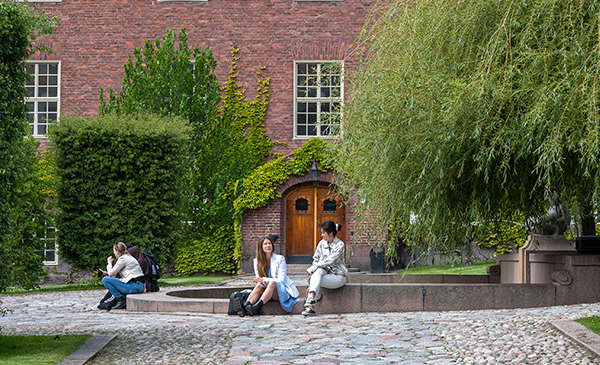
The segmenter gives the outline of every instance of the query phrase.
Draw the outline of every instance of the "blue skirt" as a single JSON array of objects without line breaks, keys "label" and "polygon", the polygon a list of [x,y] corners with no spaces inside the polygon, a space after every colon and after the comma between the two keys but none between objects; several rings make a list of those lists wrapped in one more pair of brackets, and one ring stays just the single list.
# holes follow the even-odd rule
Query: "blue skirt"
[{"label": "blue skirt", "polygon": [[292,308],[299,300],[296,298],[291,296],[286,290],[286,288],[282,282],[277,282],[277,291],[279,299],[280,304],[283,309],[288,312],[292,312]]}]

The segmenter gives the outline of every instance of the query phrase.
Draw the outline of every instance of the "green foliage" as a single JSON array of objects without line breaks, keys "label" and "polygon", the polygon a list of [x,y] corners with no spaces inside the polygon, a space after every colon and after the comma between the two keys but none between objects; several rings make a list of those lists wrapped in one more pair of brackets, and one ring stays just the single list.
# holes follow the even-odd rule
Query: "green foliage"
[{"label": "green foliage", "polygon": [[240,182],[256,169],[265,163],[271,152],[274,142],[270,141],[264,129],[264,122],[268,105],[269,78],[264,78],[262,71],[257,72],[259,85],[254,99],[245,100],[245,92],[236,81],[237,75],[238,49],[232,48],[231,66],[228,80],[224,88],[223,105],[219,110],[220,117],[223,121],[220,126],[222,134],[217,138],[220,143],[220,149],[216,149],[218,156],[213,156],[212,160],[202,164],[196,164],[196,174],[203,177],[207,187],[206,193],[194,206],[196,210],[192,221],[195,222],[196,237],[213,234],[212,231],[222,226],[232,227],[234,223],[234,201],[240,193]]},{"label": "green foliage", "polygon": [[359,40],[366,48],[361,69],[348,78],[352,94],[346,106],[337,169],[342,173],[341,185],[357,194],[363,210],[378,212],[385,218],[384,226],[396,227],[391,236],[401,235],[408,243],[447,246],[470,234],[472,222],[497,220],[514,221],[520,213],[527,217],[543,215],[547,208],[546,195],[555,193],[569,208],[574,217],[586,217],[600,197],[600,124],[597,106],[600,68],[598,2],[590,0],[487,1],[420,0],[412,2],[384,1],[379,3]]},{"label": "green foliage", "polygon": [[487,222],[487,224],[481,224],[481,227],[478,227],[478,233],[475,234],[477,244],[482,247],[496,247],[496,254],[500,254],[511,253],[517,250],[525,244],[528,235],[524,224],[516,222],[495,221],[493,222]]},{"label": "green foliage", "polygon": [[37,36],[50,33],[57,23],[55,19],[51,19],[45,14],[32,9],[24,3],[1,1],[0,6],[0,293],[10,286],[34,287],[43,275],[41,268],[40,242],[34,237],[42,222],[43,210],[43,202],[37,181],[39,168],[36,152],[37,143],[30,137],[26,138],[29,130],[27,108],[23,100],[27,94],[25,84],[30,79],[25,70],[25,60],[36,51],[44,51],[48,49],[34,45]]},{"label": "green foliage", "polygon": [[487,275],[487,267],[495,264],[494,260],[489,262],[477,262],[470,265],[457,265],[453,264],[437,265],[424,266],[402,269],[397,271],[398,274],[407,275],[415,274],[424,275]]},{"label": "green foliage", "polygon": [[[118,96],[110,89],[108,101],[104,102],[104,91],[101,90],[100,114],[114,112],[127,115],[149,110],[160,115],[178,115],[187,119],[193,130],[188,159],[189,163],[186,179],[186,221],[191,222],[185,240],[197,241],[210,236],[218,235],[222,227],[231,227],[235,224],[233,202],[238,194],[237,188],[240,181],[255,169],[265,163],[273,145],[264,129],[264,121],[268,105],[269,77],[265,78],[261,70],[257,72],[259,85],[255,98],[251,100],[245,100],[245,92],[236,81],[237,75],[238,49],[232,48],[231,70],[221,98],[220,89],[213,71],[216,63],[209,49],[188,48],[186,30],[182,29],[176,39],[172,31],[167,29],[165,37],[146,42],[143,48],[136,48],[126,65],[122,89]],[[185,272],[192,272],[194,267],[220,267],[231,258],[231,252],[216,260],[213,266],[182,260],[178,267]],[[221,99],[224,103],[219,107]]]},{"label": "green foliage", "polygon": [[188,276],[184,277],[180,276],[173,276],[166,278],[162,278],[158,280],[159,286],[193,286],[213,284],[225,281],[232,278],[231,276]]},{"label": "green foliage", "polygon": [[45,273],[42,268],[42,262],[43,242],[38,238],[44,236],[44,220],[46,219],[45,204],[41,181],[42,171],[36,150],[39,144],[33,137],[23,138],[22,153],[14,158],[19,164],[22,176],[19,180],[19,184],[14,190],[14,200],[10,201],[11,213],[11,230],[5,233],[2,246],[0,246],[0,262],[6,265],[5,272],[1,274],[0,287],[2,292],[8,286],[16,286],[24,288],[32,288],[38,285],[41,278],[45,277]]},{"label": "green foliage", "polygon": [[220,99],[218,82],[213,72],[216,64],[210,49],[189,48],[184,27],[178,35],[167,28],[165,37],[157,37],[154,42],[146,41],[144,47],[134,48],[133,55],[124,66],[124,77],[121,90],[118,96],[110,89],[108,102],[104,102],[104,90],[101,89],[100,114],[116,113],[121,114],[134,114],[148,112],[160,115],[174,115],[186,117],[194,128],[194,138],[205,138],[216,116],[216,112]]},{"label": "green foliage", "polygon": [[60,124],[51,129],[52,142],[56,153],[57,205],[60,212],[57,219],[58,241],[62,257],[77,268],[94,270],[104,265],[113,245],[118,241],[129,242],[140,247],[142,251],[151,250],[163,265],[173,258],[176,245],[181,240],[183,182],[185,174],[186,151],[189,141],[190,129],[186,122],[177,118],[169,118],[152,115],[134,115],[128,116],[108,114],[97,118],[70,117],[62,119]]},{"label": "green foliage", "polygon": [[[41,154],[41,158],[39,159],[40,171],[40,188],[44,196],[50,198],[56,198],[56,187],[55,162],[55,155],[53,149],[48,146]],[[52,207],[52,202],[47,206]]]},{"label": "green foliage", "polygon": [[147,111],[164,116],[181,116],[187,120],[193,131],[188,153],[189,171],[186,176],[187,198],[186,204],[187,215],[186,220],[194,222],[215,221],[223,219],[221,197],[224,184],[221,180],[225,174],[219,168],[224,166],[220,162],[228,147],[229,142],[227,121],[218,115],[218,107],[221,100],[219,84],[214,73],[216,62],[209,48],[188,47],[186,29],[181,29],[178,35],[167,28],[165,37],[145,42],[144,47],[134,48],[133,55],[124,66],[124,77],[121,91],[119,96],[109,89],[109,100],[104,102],[104,90],[100,90],[100,115],[113,112],[126,115]]},{"label": "green foliage", "polygon": [[273,144],[268,137],[264,128],[264,122],[268,106],[270,78],[265,78],[262,71],[257,71],[258,83],[257,94],[253,100],[245,101],[245,92],[236,81],[238,75],[237,68],[238,55],[239,49],[232,48],[231,53],[232,57],[228,81],[224,89],[223,106],[219,112],[224,116],[230,119],[231,127],[230,131],[231,141],[227,154],[230,164],[240,165],[241,170],[238,176],[234,176],[235,180],[246,176],[251,171],[264,164],[266,159],[270,154]]},{"label": "green foliage", "polygon": [[180,275],[188,275],[200,272],[201,273],[222,272],[232,274],[236,272],[237,266],[233,256],[235,240],[234,240],[232,227],[224,226],[215,230],[214,234],[203,237],[198,240],[194,240],[180,249],[176,261],[175,268]]},{"label": "green foliage", "polygon": [[288,162],[285,157],[279,157],[254,170],[249,176],[243,179],[240,189],[242,192],[235,201],[234,205],[236,210],[236,214],[240,215],[244,211],[248,209],[256,209],[266,205],[273,199],[280,196],[280,193],[275,189],[277,185],[286,181],[290,175],[303,175],[308,172],[313,161],[320,162],[319,169],[324,172],[328,170],[332,169],[334,152],[331,145],[327,142],[318,138],[312,138],[305,143],[302,148],[294,151],[292,159]]}]

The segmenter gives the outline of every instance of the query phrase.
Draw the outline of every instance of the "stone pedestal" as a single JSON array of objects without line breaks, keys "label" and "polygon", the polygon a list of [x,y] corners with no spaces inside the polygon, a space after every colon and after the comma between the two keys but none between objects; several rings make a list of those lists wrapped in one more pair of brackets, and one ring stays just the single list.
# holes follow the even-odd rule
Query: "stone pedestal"
[{"label": "stone pedestal", "polygon": [[577,253],[574,247],[573,242],[568,240],[562,235],[554,235],[550,236],[542,235],[530,235],[527,240],[524,246],[519,249],[519,282],[528,284],[535,283],[552,283],[552,273],[565,266],[564,256]]}]

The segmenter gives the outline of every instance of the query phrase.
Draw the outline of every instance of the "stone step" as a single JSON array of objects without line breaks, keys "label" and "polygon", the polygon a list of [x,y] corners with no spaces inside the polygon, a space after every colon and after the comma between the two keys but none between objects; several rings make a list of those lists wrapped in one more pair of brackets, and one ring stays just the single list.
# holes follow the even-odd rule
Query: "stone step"
[{"label": "stone step", "polygon": [[306,269],[311,265],[307,264],[287,264],[287,274],[288,276],[293,275],[305,275],[306,273]]},{"label": "stone step", "polygon": [[[287,264],[287,272],[288,276],[295,275],[303,275],[306,273],[306,269],[311,266],[307,264]],[[351,267],[347,267],[349,273],[357,273],[361,271],[357,268]]]}]

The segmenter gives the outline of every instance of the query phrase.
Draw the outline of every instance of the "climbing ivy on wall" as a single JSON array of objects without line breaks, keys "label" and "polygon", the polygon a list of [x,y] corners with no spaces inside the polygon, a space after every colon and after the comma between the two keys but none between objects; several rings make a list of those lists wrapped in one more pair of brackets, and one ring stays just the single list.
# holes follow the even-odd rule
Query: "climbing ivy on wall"
[{"label": "climbing ivy on wall", "polygon": [[293,157],[288,163],[283,155],[267,163],[253,171],[249,176],[244,179],[241,184],[242,193],[238,196],[234,203],[235,211],[237,215],[241,215],[246,209],[256,209],[266,205],[273,199],[282,195],[275,189],[277,185],[283,183],[292,175],[303,175],[308,172],[313,161],[320,162],[319,170],[324,172],[333,168],[332,157],[334,152],[331,144],[319,138],[312,138],[305,143],[302,148],[293,152]]},{"label": "climbing ivy on wall", "polygon": [[280,156],[256,169],[239,183],[238,189],[240,193],[234,202],[235,216],[236,220],[235,224],[236,242],[234,258],[238,264],[238,272],[241,268],[241,216],[244,211],[250,209],[256,209],[265,206],[274,198],[281,197],[281,193],[276,189],[277,185],[285,182],[292,175],[303,175],[308,172],[313,161],[320,162],[319,169],[324,172],[333,168],[333,146],[320,138],[313,138],[304,143],[303,147],[293,152],[293,157],[287,160],[285,156]]},{"label": "climbing ivy on wall", "polygon": [[[196,219],[201,222],[195,226],[199,228],[187,243],[180,248],[176,266],[177,271],[181,273],[221,271],[227,273],[235,273],[241,266],[240,248],[235,248],[237,241],[233,238],[238,226],[234,209],[234,202],[242,191],[240,183],[266,162],[267,158],[276,156],[270,151],[277,142],[271,141],[265,131],[264,123],[268,107],[270,78],[264,76],[262,67],[257,73],[258,89],[253,99],[246,100],[245,91],[236,81],[238,75],[237,66],[239,49],[232,47],[229,77],[223,89],[222,107],[219,108],[219,115],[222,120],[220,124],[224,129],[221,134],[222,155],[213,163],[195,165],[197,176],[208,176],[205,180],[212,184],[215,192],[215,202],[211,207],[198,202]],[[211,254],[198,254],[203,252]]]}]

